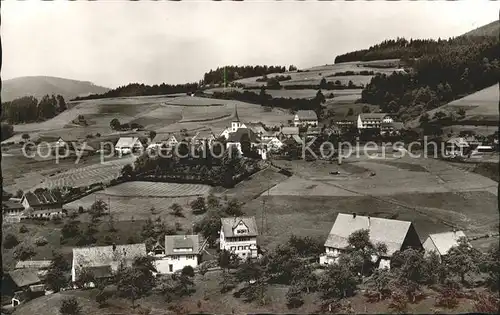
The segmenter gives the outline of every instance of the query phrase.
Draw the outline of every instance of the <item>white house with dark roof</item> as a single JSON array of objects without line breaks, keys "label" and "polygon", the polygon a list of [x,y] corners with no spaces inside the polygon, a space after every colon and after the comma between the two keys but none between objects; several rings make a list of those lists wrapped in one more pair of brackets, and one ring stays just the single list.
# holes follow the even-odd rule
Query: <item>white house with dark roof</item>
[{"label": "white house with dark roof", "polygon": [[55,197],[50,191],[41,189],[37,189],[33,192],[26,192],[21,199],[21,203],[25,210],[24,209],[23,216],[42,218],[40,217],[50,217],[63,214],[62,207],[62,202]]},{"label": "white house with dark roof", "polygon": [[368,229],[371,243],[384,243],[387,247],[387,253],[379,257],[373,257],[373,260],[378,262],[379,268],[390,268],[390,259],[395,252],[411,247],[418,248],[422,247],[419,237],[412,223],[408,221],[404,221],[374,217],[365,216],[361,216],[354,214],[339,213],[329,234],[325,243],[325,253],[320,258],[320,264],[330,264],[338,262],[338,258],[348,246],[348,238],[353,232],[364,229]]},{"label": "white house with dark roof", "polygon": [[151,250],[148,254],[155,258],[155,265],[159,274],[170,274],[181,270],[186,266],[197,267],[200,261],[200,254],[202,249],[198,235],[166,235],[164,245],[158,242]]},{"label": "white house with dark roof", "polygon": [[298,110],[295,115],[294,118],[293,123],[295,127],[302,126],[318,126],[318,118],[316,112],[312,110]]},{"label": "white house with dark roof", "polygon": [[[147,255],[145,243],[140,243],[138,244],[116,245],[87,247],[73,248],[73,255],[71,275],[71,279],[73,283],[77,281],[79,276],[84,269],[92,273],[96,279],[103,279],[112,277],[114,272],[116,272],[121,265],[130,267],[136,258],[143,257]],[[88,286],[95,286],[92,283]]]},{"label": "white house with dark roof", "polygon": [[258,231],[255,217],[235,217],[221,218],[220,245],[220,249],[229,251],[235,253],[242,259],[251,258],[257,258],[257,241]]},{"label": "white house with dark roof", "polygon": [[116,152],[120,155],[129,154],[136,151],[142,150],[144,149],[143,145],[138,137],[120,137],[116,144],[114,148]]},{"label": "white house with dark roof", "polygon": [[450,232],[446,232],[442,233],[430,234],[429,235],[423,244],[423,247],[427,256],[429,254],[433,251],[439,255],[440,259],[447,255],[449,250],[453,247],[458,245],[458,241],[461,237],[466,238],[465,232],[461,231],[454,231]]},{"label": "white house with dark roof", "polygon": [[383,124],[393,123],[393,119],[386,113],[363,113],[358,115],[357,123],[357,127],[359,131],[366,129],[376,129],[380,130]]}]

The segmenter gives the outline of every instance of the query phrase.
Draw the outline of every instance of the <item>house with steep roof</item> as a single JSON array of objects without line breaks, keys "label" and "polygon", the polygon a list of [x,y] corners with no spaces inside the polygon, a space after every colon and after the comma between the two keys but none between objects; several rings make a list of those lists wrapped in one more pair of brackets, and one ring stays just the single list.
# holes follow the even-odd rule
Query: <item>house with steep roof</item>
[{"label": "house with steep roof", "polygon": [[155,258],[155,263],[156,269],[159,274],[170,274],[182,270],[184,267],[189,266],[196,268],[200,261],[202,247],[198,235],[166,235],[164,244],[157,243],[148,254]]},{"label": "house with steep roof", "polygon": [[20,215],[25,209],[25,208],[21,202],[10,200],[5,200],[7,201],[2,201],[2,213],[4,216],[13,215]]},{"label": "house with steep roof", "polygon": [[295,115],[294,118],[293,123],[295,127],[304,126],[318,126],[318,118],[316,112],[312,110],[298,110]]},{"label": "house with steep roof", "polygon": [[[71,279],[73,283],[77,281],[83,270],[85,270],[93,274],[96,279],[104,279],[112,277],[114,272],[116,272],[121,265],[130,267],[136,258],[143,257],[147,255],[145,243],[139,243],[136,244],[100,246],[73,248],[73,255],[71,275]],[[94,284],[90,283],[90,287],[94,286]]]},{"label": "house with steep roof", "polygon": [[357,127],[359,131],[361,131],[367,129],[375,129],[380,130],[382,126],[383,123],[392,123],[393,119],[386,113],[363,113],[358,115],[357,123]]},{"label": "house with steep roof", "polygon": [[251,217],[235,217],[221,218],[220,243],[220,249],[234,253],[243,259],[250,258],[257,258],[257,241],[258,231],[255,217]]},{"label": "house with steep roof", "polygon": [[390,268],[390,260],[394,252],[403,250],[410,247],[421,249],[422,247],[419,237],[412,223],[408,221],[397,220],[366,216],[361,216],[354,214],[339,213],[329,234],[325,243],[325,253],[320,258],[320,264],[330,264],[338,262],[339,256],[348,248],[348,238],[353,232],[364,229],[369,230],[369,235],[371,243],[384,243],[387,247],[387,252],[379,257],[372,257],[373,261],[378,263],[379,268]]},{"label": "house with steep roof", "polygon": [[30,298],[41,296],[45,295],[45,286],[42,282],[35,269],[16,269],[5,274],[5,276],[2,280],[2,293],[7,294],[13,297],[11,301],[13,308]]},{"label": "house with steep roof", "polygon": [[446,232],[442,233],[430,234],[429,235],[423,244],[426,255],[433,251],[440,256],[440,260],[447,255],[450,249],[455,246],[458,246],[458,241],[461,237],[466,239],[466,234],[462,231],[454,231],[450,232]]},{"label": "house with steep roof", "polygon": [[26,192],[21,199],[21,203],[25,209],[23,215],[31,217],[50,217],[63,214],[62,201],[58,200],[50,191],[43,189],[37,189],[32,192]]}]

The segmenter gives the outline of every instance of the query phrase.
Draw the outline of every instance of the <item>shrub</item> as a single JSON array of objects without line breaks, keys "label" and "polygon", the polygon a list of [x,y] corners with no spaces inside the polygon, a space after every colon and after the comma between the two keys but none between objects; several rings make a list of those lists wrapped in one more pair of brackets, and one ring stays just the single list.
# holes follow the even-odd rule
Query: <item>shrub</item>
[{"label": "shrub", "polygon": [[19,242],[15,235],[11,234],[7,234],[5,237],[4,241],[4,245],[3,243],[5,249],[11,249],[18,245],[19,243]]},{"label": "shrub", "polygon": [[47,244],[48,242],[46,238],[42,236],[35,239],[35,244],[38,246],[43,246]]},{"label": "shrub", "polygon": [[61,315],[79,315],[81,312],[81,307],[75,297],[71,297],[62,301],[61,307],[60,307],[59,311]]},{"label": "shrub", "polygon": [[35,253],[33,248],[30,246],[24,245],[20,245],[22,246],[17,247],[14,252],[14,257],[18,260],[27,260],[33,256],[34,256]]},{"label": "shrub", "polygon": [[185,276],[192,277],[194,277],[195,273],[194,274],[194,270],[191,266],[187,265],[189,266],[185,266],[182,270],[181,274]]},{"label": "shrub", "polygon": [[287,306],[290,308],[295,308],[299,307],[304,303],[302,295],[301,289],[296,286],[291,286],[288,291],[286,295],[287,302]]},{"label": "shrub", "polygon": [[24,225],[22,225],[19,230],[20,233],[27,233],[28,231],[27,227]]}]

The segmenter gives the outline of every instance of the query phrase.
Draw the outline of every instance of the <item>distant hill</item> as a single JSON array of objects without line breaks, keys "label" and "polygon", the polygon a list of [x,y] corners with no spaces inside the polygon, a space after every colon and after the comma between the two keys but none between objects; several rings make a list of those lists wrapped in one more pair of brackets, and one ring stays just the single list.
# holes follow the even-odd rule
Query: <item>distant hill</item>
[{"label": "distant hill", "polygon": [[500,33],[500,21],[498,20],[485,25],[470,31],[462,35],[463,36],[491,36],[498,37]]},{"label": "distant hill", "polygon": [[2,102],[10,101],[17,98],[25,96],[33,96],[39,99],[47,94],[62,95],[67,101],[78,96],[82,96],[90,94],[100,94],[109,91],[109,89],[104,87],[99,86],[87,81],[82,81],[46,76],[26,76],[2,81],[2,89],[1,94],[2,98]]}]

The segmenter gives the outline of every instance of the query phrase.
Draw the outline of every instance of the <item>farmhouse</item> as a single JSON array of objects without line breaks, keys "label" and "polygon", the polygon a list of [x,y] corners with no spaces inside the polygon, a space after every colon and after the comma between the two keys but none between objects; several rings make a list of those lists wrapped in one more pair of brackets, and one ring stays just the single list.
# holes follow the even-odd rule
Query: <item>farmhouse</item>
[{"label": "farmhouse", "polygon": [[366,129],[375,129],[380,130],[382,126],[382,123],[391,123],[394,121],[393,120],[388,114],[384,113],[364,113],[358,115],[357,123],[357,127],[360,131]]},{"label": "farmhouse", "polygon": [[267,141],[267,147],[270,152],[274,152],[278,151],[282,148],[284,144],[276,137],[273,137]]},{"label": "farmhouse", "polygon": [[51,217],[55,215],[63,215],[62,206],[62,202],[60,201],[48,190],[37,189],[33,192],[29,192],[25,193],[21,200],[21,204],[22,204],[25,210],[24,214],[31,217]]},{"label": "farmhouse", "polygon": [[25,209],[23,205],[19,202],[11,200],[5,200],[7,201],[2,201],[2,213],[4,216],[7,215],[20,215]]},{"label": "farmhouse", "polygon": [[13,296],[11,302],[13,308],[26,300],[32,298],[45,295],[45,286],[37,274],[36,270],[30,269],[17,269],[7,273],[4,279],[2,279],[2,293]]},{"label": "farmhouse", "polygon": [[299,127],[282,127],[278,135],[278,138],[283,141],[285,139],[291,138],[291,137],[295,136],[299,136]]},{"label": "farmhouse", "polygon": [[255,217],[241,217],[221,218],[220,245],[220,249],[229,251],[237,254],[240,258],[245,259],[249,257],[252,258],[257,258],[257,240],[258,232]]},{"label": "farmhouse", "polygon": [[120,137],[118,141],[115,146],[115,152],[116,152],[120,155],[125,154],[129,154],[143,149],[143,145],[138,137]]},{"label": "farmhouse", "polygon": [[200,258],[200,253],[202,249],[200,245],[198,235],[166,235],[164,246],[158,242],[148,254],[155,258],[155,262],[156,268],[159,274],[169,274],[181,270],[186,266],[190,266],[194,268],[198,266]]},{"label": "farmhouse", "polygon": [[312,110],[298,110],[294,117],[294,119],[293,123],[295,127],[302,126],[317,126],[318,124],[318,118],[316,113]]},{"label": "farmhouse", "polygon": [[[117,245],[73,248],[73,255],[71,275],[71,279],[73,283],[77,281],[79,276],[84,269],[92,273],[96,279],[105,279],[113,276],[113,273],[117,271],[120,265],[131,266],[133,262],[136,258],[146,256],[146,247],[144,243],[138,243],[140,244]],[[88,286],[95,286],[91,282]]]},{"label": "farmhouse", "polygon": [[419,237],[412,223],[408,221],[404,221],[373,217],[365,216],[359,216],[355,214],[349,214],[339,213],[325,243],[325,254],[320,257],[320,264],[331,264],[337,262],[340,255],[348,246],[348,237],[354,232],[363,229],[369,229],[370,241],[373,243],[383,243],[387,245],[387,253],[380,257],[373,257],[373,261],[377,261],[378,268],[390,268],[390,259],[395,251],[403,250],[409,247],[418,248],[422,247]]},{"label": "farmhouse", "polygon": [[457,246],[459,238],[467,238],[463,231],[453,231],[451,232],[447,232],[434,234],[430,234],[427,238],[423,245],[426,255],[433,251],[439,255],[440,260],[445,256],[446,256],[448,252],[453,246]]}]

